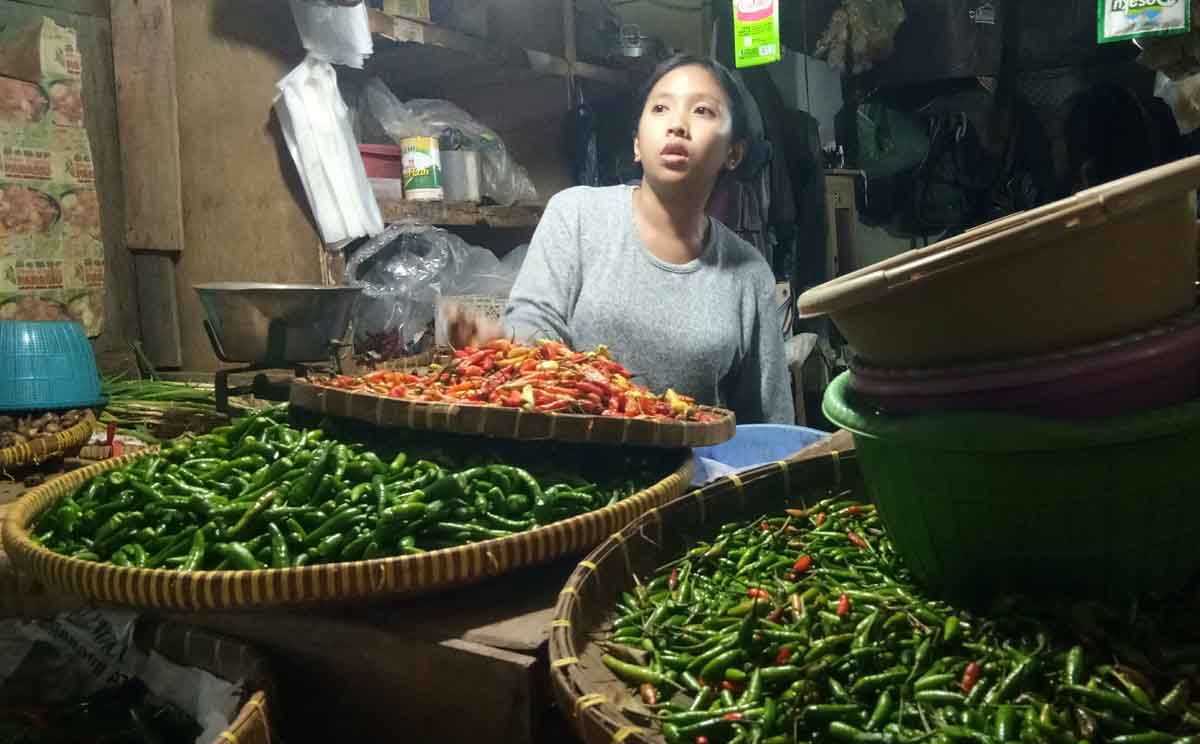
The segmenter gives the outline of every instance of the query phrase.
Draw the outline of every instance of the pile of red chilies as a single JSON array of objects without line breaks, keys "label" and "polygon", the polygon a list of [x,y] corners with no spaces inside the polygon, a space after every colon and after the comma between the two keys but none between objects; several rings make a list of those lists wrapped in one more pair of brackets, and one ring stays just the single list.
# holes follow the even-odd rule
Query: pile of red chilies
[{"label": "pile of red chilies", "polygon": [[660,396],[630,381],[631,373],[612,358],[604,346],[590,352],[576,352],[557,342],[545,340],[534,346],[518,345],[506,340],[497,340],[478,348],[469,347],[455,352],[455,360],[442,367],[434,366],[427,373],[419,375],[400,371],[375,371],[360,377],[336,376],[314,379],[316,384],[328,387],[416,401],[488,404],[540,412],[556,412],[686,421],[707,422],[715,420],[714,415],[697,407],[693,399],[670,390]]}]

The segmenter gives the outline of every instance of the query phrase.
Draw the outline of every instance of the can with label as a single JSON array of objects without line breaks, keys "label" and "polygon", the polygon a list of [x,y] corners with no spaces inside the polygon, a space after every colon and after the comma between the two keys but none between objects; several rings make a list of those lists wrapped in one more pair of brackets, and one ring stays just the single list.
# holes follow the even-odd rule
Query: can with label
[{"label": "can with label", "polygon": [[415,200],[440,200],[444,199],[439,144],[437,137],[415,136],[402,139],[400,145],[402,152],[402,168],[405,198]]}]

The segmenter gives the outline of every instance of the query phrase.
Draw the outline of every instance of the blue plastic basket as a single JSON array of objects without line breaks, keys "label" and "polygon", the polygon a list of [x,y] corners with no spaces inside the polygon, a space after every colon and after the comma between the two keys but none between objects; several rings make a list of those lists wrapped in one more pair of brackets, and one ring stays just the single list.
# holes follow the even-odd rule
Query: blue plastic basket
[{"label": "blue plastic basket", "polygon": [[80,323],[64,321],[0,321],[0,411],[13,412],[55,410],[98,406],[104,402],[94,354]]},{"label": "blue plastic basket", "polygon": [[726,442],[711,447],[695,448],[695,456],[706,458],[740,470],[784,459],[827,436],[826,432],[804,427],[772,424],[747,424],[737,426],[735,436]]}]

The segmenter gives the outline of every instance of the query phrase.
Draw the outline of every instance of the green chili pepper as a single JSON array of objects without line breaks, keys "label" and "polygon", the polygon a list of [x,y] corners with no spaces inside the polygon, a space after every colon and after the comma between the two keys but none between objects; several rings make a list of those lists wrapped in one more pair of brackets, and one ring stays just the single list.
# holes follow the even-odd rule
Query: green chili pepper
[{"label": "green chili pepper", "polygon": [[231,543],[219,543],[212,546],[213,551],[218,555],[227,560],[236,568],[242,570],[252,570],[264,568],[263,564],[256,559],[251,551],[242,543],[235,542]]}]

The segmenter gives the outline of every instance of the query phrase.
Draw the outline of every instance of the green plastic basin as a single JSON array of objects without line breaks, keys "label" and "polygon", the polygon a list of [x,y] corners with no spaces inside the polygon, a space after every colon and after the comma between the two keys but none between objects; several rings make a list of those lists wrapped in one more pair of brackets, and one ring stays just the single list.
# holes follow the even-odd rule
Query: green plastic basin
[{"label": "green plastic basin", "polygon": [[822,408],[831,421],[852,432],[864,478],[895,545],[913,572],[935,592],[956,596],[976,596],[993,591],[1058,592],[1110,599],[1179,588],[1200,569],[1200,401],[1109,419],[1073,421],[987,413],[962,412],[901,417],[882,414],[848,388],[848,374],[842,374],[828,387]]}]

